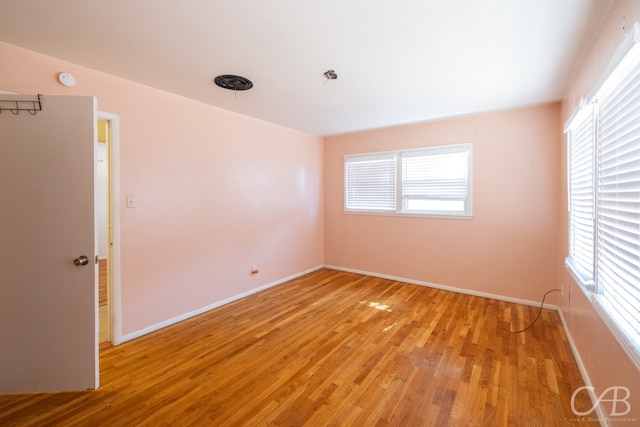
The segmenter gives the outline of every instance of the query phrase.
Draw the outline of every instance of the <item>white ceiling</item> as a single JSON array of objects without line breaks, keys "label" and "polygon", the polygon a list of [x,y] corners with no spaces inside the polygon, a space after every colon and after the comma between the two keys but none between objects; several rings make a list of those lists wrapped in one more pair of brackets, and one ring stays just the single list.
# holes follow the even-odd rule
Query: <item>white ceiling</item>
[{"label": "white ceiling", "polygon": [[[225,0],[0,0],[0,40],[229,110],[320,136],[453,116],[539,104],[559,100],[565,94],[571,74],[611,4],[611,0]],[[212,80],[218,74],[239,74],[252,80],[255,86],[250,91],[236,93],[216,87]],[[322,74],[329,69],[335,69],[338,80],[327,80]]]}]

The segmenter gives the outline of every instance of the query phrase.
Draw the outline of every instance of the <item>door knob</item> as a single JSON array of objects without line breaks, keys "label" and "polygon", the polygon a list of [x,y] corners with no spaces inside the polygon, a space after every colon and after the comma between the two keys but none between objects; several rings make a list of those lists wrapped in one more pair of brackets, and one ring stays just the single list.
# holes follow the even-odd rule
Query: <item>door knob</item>
[{"label": "door knob", "polygon": [[87,257],[83,255],[73,261],[74,263],[74,265],[79,266],[87,265],[89,261]]}]

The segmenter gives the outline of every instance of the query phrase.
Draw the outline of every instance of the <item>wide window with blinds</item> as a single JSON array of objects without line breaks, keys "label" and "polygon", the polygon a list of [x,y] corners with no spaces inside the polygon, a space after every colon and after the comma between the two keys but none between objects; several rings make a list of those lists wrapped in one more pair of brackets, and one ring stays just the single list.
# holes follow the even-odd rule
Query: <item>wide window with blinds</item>
[{"label": "wide window with blinds", "polygon": [[637,24],[625,40],[609,68],[589,98],[575,114],[566,127],[569,143],[569,254],[566,265],[578,282],[591,292],[595,305],[640,367],[640,42],[640,29]]},{"label": "wide window with blinds", "polygon": [[371,153],[345,156],[345,211],[408,215],[471,216],[471,184],[472,144],[466,143],[407,150],[378,153]]}]

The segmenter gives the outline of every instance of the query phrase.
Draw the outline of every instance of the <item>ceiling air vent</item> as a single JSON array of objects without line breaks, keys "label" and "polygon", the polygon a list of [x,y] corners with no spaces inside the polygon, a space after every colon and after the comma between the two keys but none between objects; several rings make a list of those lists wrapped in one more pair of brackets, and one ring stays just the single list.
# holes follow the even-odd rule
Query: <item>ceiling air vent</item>
[{"label": "ceiling air vent", "polygon": [[220,87],[226,89],[237,91],[242,91],[250,89],[253,87],[253,83],[247,78],[235,75],[218,75],[214,80],[215,84]]}]

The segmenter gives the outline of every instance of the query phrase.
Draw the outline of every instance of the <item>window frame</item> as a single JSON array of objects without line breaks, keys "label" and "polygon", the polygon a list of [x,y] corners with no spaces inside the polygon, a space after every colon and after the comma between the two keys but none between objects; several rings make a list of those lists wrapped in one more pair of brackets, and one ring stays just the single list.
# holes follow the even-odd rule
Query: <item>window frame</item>
[{"label": "window frame", "polygon": [[[640,289],[639,276],[631,277],[631,282],[619,283],[602,276],[602,272],[614,270],[616,275],[629,273],[628,269],[616,265],[611,259],[611,247],[623,254],[627,249],[623,246],[618,247],[603,230],[607,230],[606,219],[611,213],[599,213],[614,200],[624,204],[625,198],[608,198],[602,194],[605,177],[608,181],[612,175],[606,173],[611,166],[601,167],[603,160],[601,156],[603,144],[611,143],[610,135],[602,132],[604,128],[618,125],[618,115],[607,115],[603,107],[612,101],[608,97],[617,96],[616,92],[626,87],[622,83],[631,77],[633,82],[640,81],[640,24],[636,22],[625,38],[603,74],[588,95],[575,110],[567,122],[564,132],[568,134],[567,166],[568,200],[571,202],[572,132],[591,107],[593,112],[592,116],[593,136],[592,146],[593,154],[593,203],[592,207],[594,220],[593,243],[593,264],[590,272],[585,273],[571,252],[571,247],[565,262],[565,266],[579,286],[589,298],[598,313],[620,343],[636,367],[640,370],[640,309],[636,309],[634,313],[623,314],[627,305],[626,300],[616,305],[615,300],[621,301],[620,296],[631,285],[637,293]],[[632,104],[626,105],[625,114],[639,113],[640,105]],[[634,83],[627,94],[634,93],[640,101],[640,83]],[[629,160],[628,155],[624,153],[614,155],[616,165]],[[573,213],[569,202],[569,244],[571,245]],[[636,138],[630,140],[635,142],[640,134],[640,125],[631,129]],[[610,121],[602,122],[603,117],[612,117]],[[613,139],[618,143],[627,139]],[[635,165],[638,160],[636,156],[633,160]],[[634,119],[633,124],[640,122]],[[640,170],[633,169],[636,174]]]},{"label": "window frame", "polygon": [[[472,219],[473,193],[473,142],[447,144],[408,149],[350,154],[345,155],[343,161],[343,212],[347,214],[360,214],[419,217]],[[466,160],[466,172],[464,188],[467,197],[453,196],[446,194],[437,196],[433,195],[408,195],[403,181],[405,166],[404,159],[434,156],[444,156],[456,154],[464,153]],[[378,157],[393,156],[395,163],[395,200],[394,207],[389,209],[357,208],[350,206],[349,199],[352,190],[349,179],[349,164],[368,159]],[[463,201],[464,206],[462,210],[433,209],[429,210],[407,209],[406,200],[425,200],[429,201],[442,200],[454,200]]]}]

